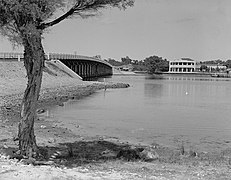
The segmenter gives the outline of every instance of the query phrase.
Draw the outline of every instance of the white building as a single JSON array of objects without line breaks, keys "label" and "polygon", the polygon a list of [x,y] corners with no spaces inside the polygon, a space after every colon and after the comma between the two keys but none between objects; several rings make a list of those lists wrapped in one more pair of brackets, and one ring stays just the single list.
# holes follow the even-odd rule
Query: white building
[{"label": "white building", "polygon": [[170,61],[169,62],[169,72],[172,73],[190,73],[195,72],[196,68],[196,61],[189,58],[181,58],[181,59]]},{"label": "white building", "polygon": [[208,69],[209,72],[216,71],[224,71],[228,68],[226,66],[218,64],[202,64],[200,65],[205,65]]}]

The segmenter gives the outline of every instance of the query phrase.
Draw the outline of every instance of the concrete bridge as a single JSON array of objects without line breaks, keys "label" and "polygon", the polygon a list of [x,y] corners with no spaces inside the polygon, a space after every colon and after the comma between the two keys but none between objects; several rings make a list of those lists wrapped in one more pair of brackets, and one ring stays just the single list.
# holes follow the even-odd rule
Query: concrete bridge
[{"label": "concrete bridge", "polygon": [[[59,64],[63,68],[70,69],[67,71],[72,71],[78,75],[80,79],[85,79],[97,77],[108,76],[113,74],[113,69],[111,65],[107,62],[96,57],[92,57],[76,55],[72,54],[66,54],[50,53],[46,55],[47,62],[48,61],[55,62],[59,62],[55,64]],[[23,60],[23,53],[0,53],[0,60],[6,60],[19,61]]]}]

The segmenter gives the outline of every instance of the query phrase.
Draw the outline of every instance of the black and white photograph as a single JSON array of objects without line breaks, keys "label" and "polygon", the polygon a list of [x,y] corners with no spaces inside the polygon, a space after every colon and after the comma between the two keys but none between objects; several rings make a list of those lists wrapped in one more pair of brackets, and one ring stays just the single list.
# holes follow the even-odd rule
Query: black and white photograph
[{"label": "black and white photograph", "polygon": [[0,0],[0,180],[231,180],[231,0]]}]

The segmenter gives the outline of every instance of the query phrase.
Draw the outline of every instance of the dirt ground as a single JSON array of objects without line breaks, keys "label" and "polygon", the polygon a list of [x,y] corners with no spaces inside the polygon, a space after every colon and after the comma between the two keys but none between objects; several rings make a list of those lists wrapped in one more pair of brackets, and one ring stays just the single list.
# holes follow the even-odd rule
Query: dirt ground
[{"label": "dirt ground", "polygon": [[[52,69],[57,75],[55,76],[44,73],[43,81],[38,110],[38,118],[35,124],[35,130],[37,142],[43,157],[37,161],[29,162],[24,159],[19,160],[11,157],[16,157],[18,148],[16,139],[17,135],[17,128],[19,120],[20,106],[21,99],[26,86],[26,80],[24,68],[22,62],[0,62],[0,151],[0,180],[19,179],[62,180],[81,179],[85,180],[92,179],[158,179],[156,180],[179,179],[212,179],[231,179],[231,147],[221,151],[209,152],[195,152],[182,146],[174,148],[164,147],[157,144],[143,147],[123,142],[123,140],[115,137],[84,137],[73,133],[65,127],[59,127],[55,121],[47,121],[39,116],[46,113],[46,108],[53,106],[62,106],[64,102],[70,99],[80,99],[106,87],[104,84],[96,82],[84,82],[72,78],[60,71]],[[126,84],[118,84],[108,83],[106,88],[128,88]]]}]

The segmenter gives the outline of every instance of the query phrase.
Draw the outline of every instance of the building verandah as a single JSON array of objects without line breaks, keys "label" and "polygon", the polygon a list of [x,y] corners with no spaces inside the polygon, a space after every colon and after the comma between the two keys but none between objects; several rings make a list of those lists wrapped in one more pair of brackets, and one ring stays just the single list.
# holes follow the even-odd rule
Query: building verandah
[{"label": "building verandah", "polygon": [[188,58],[181,58],[181,59],[170,61],[169,62],[169,72],[172,73],[190,73],[195,72],[196,68],[196,61]]},{"label": "building verandah", "polygon": [[170,71],[168,72],[195,72],[194,68],[170,68]]}]

